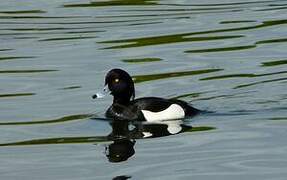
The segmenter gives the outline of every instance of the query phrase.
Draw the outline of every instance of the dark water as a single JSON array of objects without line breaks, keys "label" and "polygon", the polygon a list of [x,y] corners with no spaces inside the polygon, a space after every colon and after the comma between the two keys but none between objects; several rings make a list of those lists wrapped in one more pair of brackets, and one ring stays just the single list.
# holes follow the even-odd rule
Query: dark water
[{"label": "dark water", "polygon": [[[286,179],[287,155],[286,135],[287,121],[286,103],[287,66],[287,0],[243,1],[209,0],[203,1],[135,0],[87,1],[74,0],[30,1],[11,0],[0,2],[0,157],[0,177],[5,180],[42,179],[46,180],[63,179],[75,180],[108,179],[267,179]],[[190,102],[196,107],[214,113],[205,113],[191,119],[154,124],[114,124],[109,121],[100,120],[111,101],[111,97],[103,100],[92,100],[91,96],[102,87],[105,74],[110,68],[123,68],[133,75],[136,85],[136,97],[159,96],[167,98],[176,98]]]}]

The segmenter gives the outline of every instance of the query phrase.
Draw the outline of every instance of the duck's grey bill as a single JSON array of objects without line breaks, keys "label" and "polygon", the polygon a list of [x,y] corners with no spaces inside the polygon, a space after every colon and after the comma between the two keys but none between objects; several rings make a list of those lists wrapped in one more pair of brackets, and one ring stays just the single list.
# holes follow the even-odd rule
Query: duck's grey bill
[{"label": "duck's grey bill", "polygon": [[102,89],[103,90],[99,92],[92,96],[93,99],[99,98],[103,98],[104,97],[108,94],[110,94],[110,89],[109,91],[108,86],[106,86]]}]

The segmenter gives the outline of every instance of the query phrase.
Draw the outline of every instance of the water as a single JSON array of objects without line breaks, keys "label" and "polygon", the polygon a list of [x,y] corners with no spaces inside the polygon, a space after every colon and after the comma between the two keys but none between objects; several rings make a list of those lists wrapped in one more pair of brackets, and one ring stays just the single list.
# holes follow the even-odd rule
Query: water
[{"label": "water", "polygon": [[[1,145],[0,152],[0,177],[7,180],[28,179],[84,179],[243,179],[273,179],[282,180],[286,178],[287,156],[286,136],[287,118],[286,108],[287,40],[287,0],[244,1],[240,0],[235,1],[216,0],[196,1],[144,0],[82,1],[78,0],[28,1],[11,0],[0,2],[0,141]],[[111,144],[118,144],[123,135],[113,136],[111,122],[90,118],[90,113],[100,119],[111,102],[111,97],[103,100],[92,100],[91,96],[102,88],[105,74],[110,68],[123,68],[133,75],[136,85],[136,97],[155,96],[180,99],[190,102],[197,108],[208,111],[212,111],[181,122],[173,122],[176,126],[194,127],[178,131],[176,135],[161,134],[156,138],[143,138],[138,132],[131,134],[132,129],[124,130],[123,137],[130,136],[121,142],[129,151],[129,156],[120,162],[110,162],[107,154],[112,152]],[[166,132],[167,125],[162,124],[149,127],[157,132]]]}]

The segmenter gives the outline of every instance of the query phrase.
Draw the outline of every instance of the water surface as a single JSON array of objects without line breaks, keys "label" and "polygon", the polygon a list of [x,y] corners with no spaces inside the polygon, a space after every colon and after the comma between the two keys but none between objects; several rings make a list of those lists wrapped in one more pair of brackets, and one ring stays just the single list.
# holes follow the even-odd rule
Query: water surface
[{"label": "water surface", "polygon": [[[286,0],[219,0],[213,1],[127,0],[94,1],[82,0],[26,1],[13,0],[0,2],[0,155],[2,162],[0,166],[0,177],[7,180],[44,179],[48,180],[61,179],[77,180],[104,179],[253,179],[257,180],[286,179],[287,155],[286,137],[287,117],[286,109],[287,55],[287,27]],[[92,100],[91,96],[103,86],[105,73],[112,68],[123,68],[132,75],[136,84],[136,97],[157,96],[180,99],[191,103],[196,107],[207,112],[190,119],[175,122],[151,124],[131,124],[115,125],[110,121],[102,120],[105,111],[111,103],[111,97],[101,100]]]}]

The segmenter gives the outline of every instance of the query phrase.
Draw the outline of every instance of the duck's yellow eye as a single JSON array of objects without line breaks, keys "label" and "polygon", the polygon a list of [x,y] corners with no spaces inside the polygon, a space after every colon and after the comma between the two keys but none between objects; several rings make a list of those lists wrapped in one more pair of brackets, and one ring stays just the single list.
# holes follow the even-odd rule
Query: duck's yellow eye
[{"label": "duck's yellow eye", "polygon": [[120,81],[117,77],[115,80],[114,78],[114,82],[118,83]]}]

